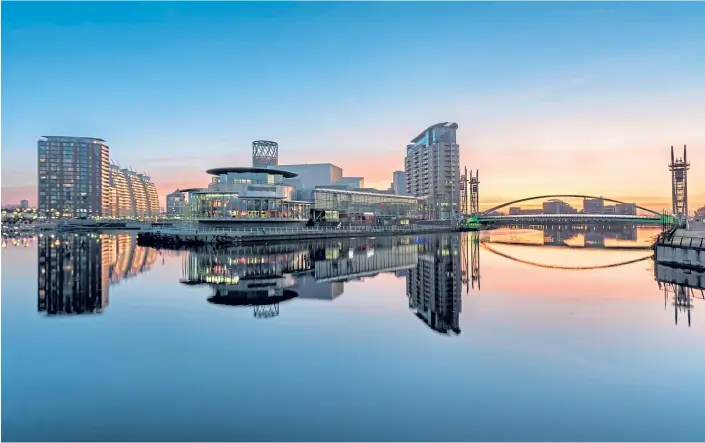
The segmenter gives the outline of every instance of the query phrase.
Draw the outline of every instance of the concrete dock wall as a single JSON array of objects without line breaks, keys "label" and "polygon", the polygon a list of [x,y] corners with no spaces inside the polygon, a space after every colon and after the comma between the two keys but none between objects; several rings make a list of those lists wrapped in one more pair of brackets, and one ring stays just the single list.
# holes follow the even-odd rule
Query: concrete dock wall
[{"label": "concrete dock wall", "polygon": [[657,263],[663,263],[695,268],[701,268],[705,269],[705,250],[700,250],[658,245],[656,247],[656,259]]},{"label": "concrete dock wall", "polygon": [[694,269],[705,269],[705,232],[678,230],[671,235],[664,234],[659,237],[654,245],[655,253],[655,261],[658,263]]},{"label": "concrete dock wall", "polygon": [[655,267],[656,280],[665,283],[670,283],[678,285],[684,285],[688,287],[705,290],[705,270],[699,271],[691,270],[685,270],[664,265],[657,264]]},{"label": "concrete dock wall", "polygon": [[204,230],[199,228],[178,229],[163,229],[159,228],[144,230],[138,234],[138,240],[142,245],[160,247],[178,247],[194,245],[194,246],[210,244],[224,246],[307,240],[342,238],[391,236],[400,235],[412,235],[455,232],[459,231],[456,227],[448,226],[397,226],[373,227],[328,228],[301,228],[247,229],[210,229]]}]

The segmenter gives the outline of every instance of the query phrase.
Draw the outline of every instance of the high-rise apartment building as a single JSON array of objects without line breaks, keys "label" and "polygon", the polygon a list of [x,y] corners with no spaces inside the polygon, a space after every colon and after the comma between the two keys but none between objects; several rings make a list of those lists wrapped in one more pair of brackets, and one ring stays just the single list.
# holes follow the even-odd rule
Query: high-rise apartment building
[{"label": "high-rise apartment building", "polygon": [[393,174],[392,189],[394,193],[398,195],[402,195],[406,194],[406,175],[404,171],[395,171]]},{"label": "high-rise apartment building", "polygon": [[424,217],[428,219],[443,220],[454,220],[459,211],[460,190],[459,147],[456,140],[457,123],[443,122],[429,127],[412,140],[407,146],[405,162],[406,186],[406,193],[423,199]]},{"label": "high-rise apartment building", "polygon": [[81,218],[107,215],[111,212],[111,204],[109,156],[109,148],[104,139],[86,137],[45,136],[38,139],[38,216],[53,218]]}]

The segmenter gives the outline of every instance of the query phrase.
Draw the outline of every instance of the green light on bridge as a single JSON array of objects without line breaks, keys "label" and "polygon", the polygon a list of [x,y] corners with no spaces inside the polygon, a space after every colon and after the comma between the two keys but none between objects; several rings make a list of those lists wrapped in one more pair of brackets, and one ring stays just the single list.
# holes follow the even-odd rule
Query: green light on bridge
[{"label": "green light on bridge", "polygon": [[677,223],[678,219],[674,216],[669,214],[664,214],[662,215],[661,216],[660,223],[668,225],[672,225]]}]

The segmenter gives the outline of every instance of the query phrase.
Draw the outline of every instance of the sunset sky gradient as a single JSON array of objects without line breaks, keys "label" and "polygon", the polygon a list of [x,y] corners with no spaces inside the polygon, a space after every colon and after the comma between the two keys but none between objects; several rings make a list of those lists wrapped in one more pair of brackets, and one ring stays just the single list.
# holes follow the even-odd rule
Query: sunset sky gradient
[{"label": "sunset sky gradient", "polygon": [[692,166],[689,185],[691,209],[705,204],[705,18],[705,3],[226,3],[123,2],[119,3],[2,3],[2,203],[36,202],[36,140],[43,135],[95,136],[109,141],[112,159],[152,176],[162,196],[179,187],[207,185],[207,167],[250,165],[252,139],[267,139],[279,142],[281,163],[330,162],[342,167],[346,176],[364,176],[367,186],[388,188],[394,170],[403,169],[405,144],[427,126],[442,121],[457,121],[462,165],[480,170],[482,207],[530,195],[575,192],[634,201],[656,209],[670,206],[669,147],[687,145]]}]

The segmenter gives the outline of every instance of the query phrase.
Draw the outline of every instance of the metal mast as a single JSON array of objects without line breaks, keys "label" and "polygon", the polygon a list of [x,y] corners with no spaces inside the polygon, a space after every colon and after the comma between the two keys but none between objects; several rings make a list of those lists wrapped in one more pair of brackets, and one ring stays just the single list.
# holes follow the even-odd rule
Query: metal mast
[{"label": "metal mast", "polygon": [[669,165],[669,169],[672,173],[672,193],[673,215],[682,221],[686,221],[688,216],[687,173],[690,165],[687,161],[687,154],[686,147],[684,144],[683,158],[675,158],[673,145],[671,148],[671,161]]},{"label": "metal mast", "polygon": [[460,211],[463,217],[468,214],[468,182],[467,167],[465,167],[463,173],[460,178]]},{"label": "metal mast", "polygon": [[472,172],[471,170],[469,181],[470,193],[470,215],[475,215],[479,213],[479,170],[476,170],[476,174],[473,178]]}]

